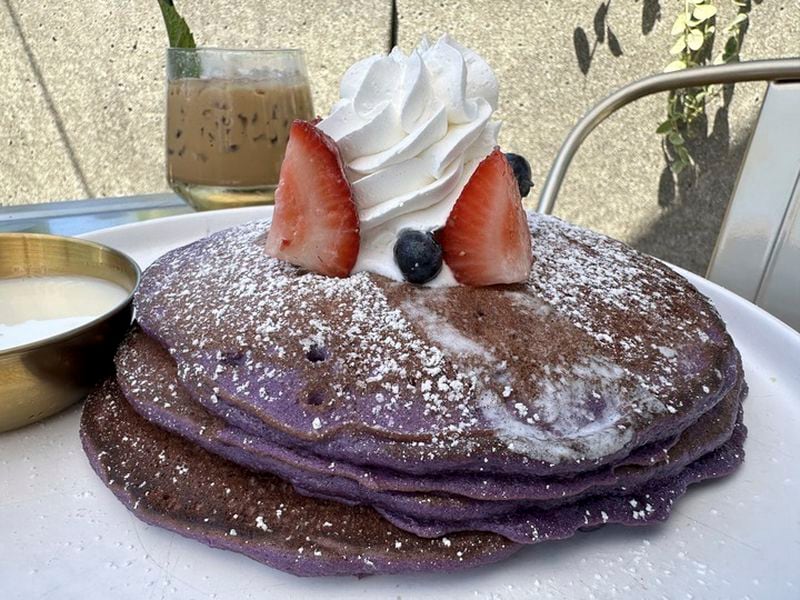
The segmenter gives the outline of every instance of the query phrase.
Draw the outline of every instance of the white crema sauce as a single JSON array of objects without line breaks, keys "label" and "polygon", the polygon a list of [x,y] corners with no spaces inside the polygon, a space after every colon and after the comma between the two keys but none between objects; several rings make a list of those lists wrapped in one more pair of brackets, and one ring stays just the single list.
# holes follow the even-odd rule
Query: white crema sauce
[{"label": "white crema sauce", "polygon": [[0,279],[0,351],[27,344],[80,327],[110,310],[125,300],[129,293],[124,288],[112,282],[88,276],[38,276]]}]

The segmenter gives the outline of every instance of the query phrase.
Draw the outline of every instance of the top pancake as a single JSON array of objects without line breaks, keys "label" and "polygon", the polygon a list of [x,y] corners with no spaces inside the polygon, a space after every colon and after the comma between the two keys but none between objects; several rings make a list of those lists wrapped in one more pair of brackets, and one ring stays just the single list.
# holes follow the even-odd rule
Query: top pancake
[{"label": "top pancake", "polygon": [[528,283],[488,288],[421,288],[362,272],[342,280],[316,275],[267,256],[263,248],[268,222],[256,222],[227,230],[165,255],[146,271],[135,300],[139,324],[171,352],[182,383],[207,402],[220,401],[248,416],[254,430],[262,426],[282,433],[295,447],[312,449],[317,455],[416,473],[484,470],[533,475],[581,472],[622,458],[639,446],[677,434],[713,406],[737,383],[739,357],[716,311],[690,283],[660,263],[606,237],[545,216],[530,215],[535,263]]}]

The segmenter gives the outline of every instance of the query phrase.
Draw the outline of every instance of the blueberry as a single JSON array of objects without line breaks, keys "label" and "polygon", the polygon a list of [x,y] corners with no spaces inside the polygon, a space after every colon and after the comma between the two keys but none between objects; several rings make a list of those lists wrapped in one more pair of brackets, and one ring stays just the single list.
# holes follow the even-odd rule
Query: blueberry
[{"label": "blueberry", "polygon": [[531,169],[527,160],[522,156],[512,153],[506,153],[506,157],[513,170],[513,171],[518,183],[520,193],[522,197],[526,197],[529,193],[533,183],[531,179]]},{"label": "blueberry", "polygon": [[403,229],[399,234],[394,247],[394,258],[400,269],[406,281],[417,284],[423,284],[435,278],[441,270],[443,260],[441,247],[434,238],[433,233],[408,229]]}]

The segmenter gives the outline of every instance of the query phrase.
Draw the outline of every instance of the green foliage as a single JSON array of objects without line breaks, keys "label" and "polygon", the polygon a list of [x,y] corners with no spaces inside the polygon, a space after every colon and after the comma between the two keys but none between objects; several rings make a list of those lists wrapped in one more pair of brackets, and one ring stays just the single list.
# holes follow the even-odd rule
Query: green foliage
[{"label": "green foliage", "polygon": [[[677,38],[669,52],[673,58],[665,68],[665,73],[707,64],[722,64],[737,60],[744,31],[743,25],[748,19],[749,1],[731,0],[737,11],[736,17],[721,30],[725,40],[722,51],[716,56],[712,55],[717,28],[716,22],[718,9],[713,0],[681,0],[682,8],[676,18],[670,33]],[[673,173],[678,174],[686,168],[695,164],[686,145],[686,137],[692,135],[692,124],[705,113],[706,101],[719,93],[719,88],[712,86],[679,89],[670,93],[668,100],[667,119],[658,126],[655,132],[662,135],[666,154],[671,162]]]},{"label": "green foliage", "polygon": [[172,0],[158,0],[167,31],[170,46],[174,48],[195,48],[196,44],[193,36],[186,22],[180,15],[175,7]]}]

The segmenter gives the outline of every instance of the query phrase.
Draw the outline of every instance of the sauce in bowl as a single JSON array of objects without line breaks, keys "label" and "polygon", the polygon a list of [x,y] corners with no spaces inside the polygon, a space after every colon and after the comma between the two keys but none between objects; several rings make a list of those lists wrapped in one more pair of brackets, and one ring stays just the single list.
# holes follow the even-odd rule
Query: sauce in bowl
[{"label": "sauce in bowl", "polygon": [[24,277],[0,279],[0,351],[8,350],[78,328],[104,314],[127,299],[129,293],[122,286],[100,278],[76,275],[55,275],[51,276]]}]

